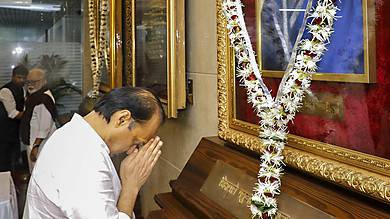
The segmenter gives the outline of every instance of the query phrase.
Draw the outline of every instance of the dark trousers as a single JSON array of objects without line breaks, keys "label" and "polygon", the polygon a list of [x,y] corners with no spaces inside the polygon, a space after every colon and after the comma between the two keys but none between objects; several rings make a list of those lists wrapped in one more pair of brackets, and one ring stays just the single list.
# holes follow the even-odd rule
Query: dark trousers
[{"label": "dark trousers", "polygon": [[0,142],[0,171],[7,171],[14,170],[20,162],[19,160],[20,158],[20,143],[21,142],[18,141],[14,142]]}]

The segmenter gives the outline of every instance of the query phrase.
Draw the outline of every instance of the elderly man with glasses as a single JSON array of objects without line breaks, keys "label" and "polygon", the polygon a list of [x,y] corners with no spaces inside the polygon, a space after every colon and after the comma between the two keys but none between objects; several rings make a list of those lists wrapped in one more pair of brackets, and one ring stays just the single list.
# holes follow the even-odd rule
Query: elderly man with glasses
[{"label": "elderly man with glasses", "polygon": [[27,76],[26,87],[28,94],[25,104],[25,111],[22,117],[21,124],[21,133],[22,141],[27,147],[27,155],[29,162],[30,173],[31,172],[38,155],[38,150],[56,129],[55,120],[57,113],[55,104],[55,100],[50,90],[46,86],[47,82],[44,70],[37,68],[30,70]]}]

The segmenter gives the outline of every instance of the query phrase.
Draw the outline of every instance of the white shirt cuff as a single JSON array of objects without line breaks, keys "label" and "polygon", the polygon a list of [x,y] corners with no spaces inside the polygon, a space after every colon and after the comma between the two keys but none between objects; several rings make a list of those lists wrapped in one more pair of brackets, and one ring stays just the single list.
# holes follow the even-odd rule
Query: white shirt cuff
[{"label": "white shirt cuff", "polygon": [[44,130],[39,130],[37,134],[36,138],[40,138],[45,139],[48,137],[48,132]]},{"label": "white shirt cuff", "polygon": [[20,112],[16,110],[12,110],[14,111],[11,111],[8,115],[9,118],[14,119]]}]

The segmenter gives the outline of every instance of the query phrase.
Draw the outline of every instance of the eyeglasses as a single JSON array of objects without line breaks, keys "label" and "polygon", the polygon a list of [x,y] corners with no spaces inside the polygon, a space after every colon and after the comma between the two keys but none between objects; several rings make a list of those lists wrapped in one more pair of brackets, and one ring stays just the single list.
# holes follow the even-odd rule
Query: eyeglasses
[{"label": "eyeglasses", "polygon": [[28,85],[33,85],[43,80],[44,79],[41,79],[37,80],[29,80],[25,81],[25,84]]}]

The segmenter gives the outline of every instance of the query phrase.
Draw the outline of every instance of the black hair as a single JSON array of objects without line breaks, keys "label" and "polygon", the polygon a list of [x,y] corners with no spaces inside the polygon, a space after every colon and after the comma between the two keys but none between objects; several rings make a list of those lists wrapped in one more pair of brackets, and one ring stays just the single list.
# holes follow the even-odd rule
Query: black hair
[{"label": "black hair", "polygon": [[14,67],[12,71],[12,76],[19,75],[26,76],[28,73],[29,72],[27,68],[23,65],[19,65],[15,67]]},{"label": "black hair", "polygon": [[156,111],[159,110],[161,125],[165,120],[165,114],[161,102],[154,92],[146,88],[136,87],[123,87],[114,89],[102,97],[98,101],[94,106],[94,111],[98,113],[103,116],[105,120],[109,123],[112,115],[116,112],[122,110],[126,110],[130,111],[132,117],[135,121],[140,123],[144,123],[150,120]]}]

